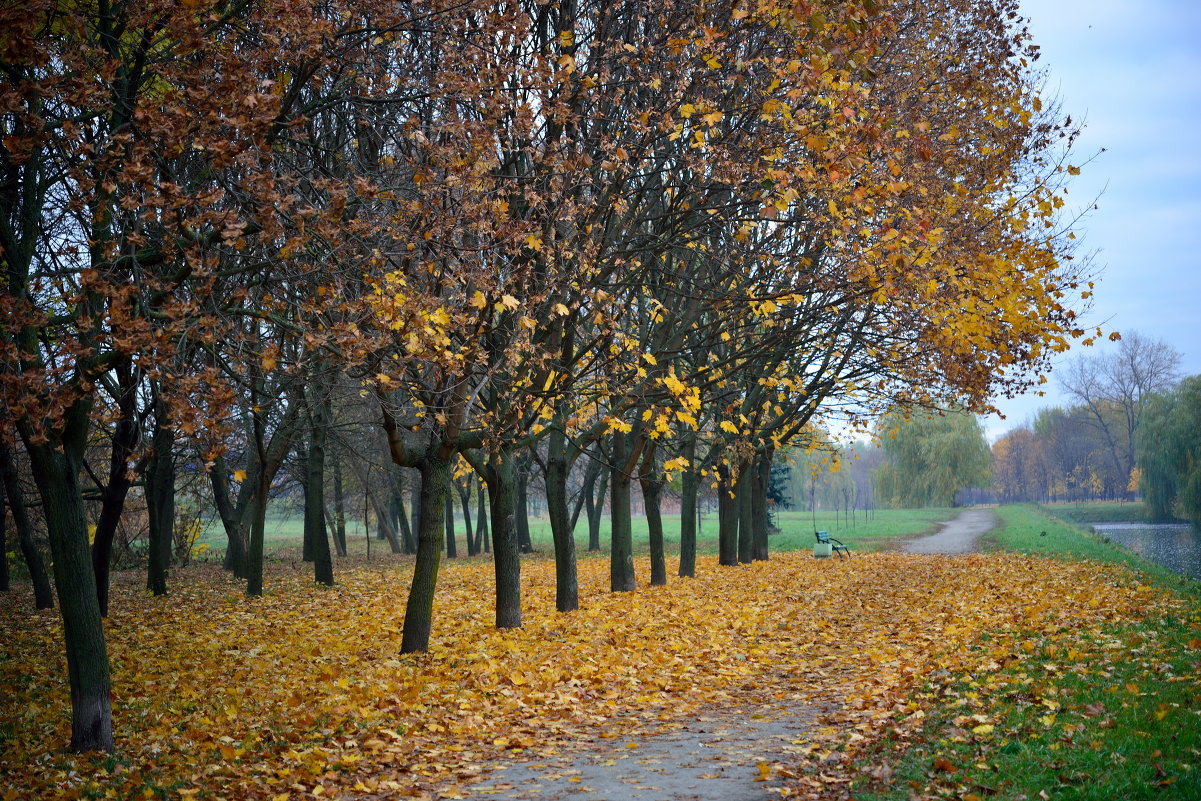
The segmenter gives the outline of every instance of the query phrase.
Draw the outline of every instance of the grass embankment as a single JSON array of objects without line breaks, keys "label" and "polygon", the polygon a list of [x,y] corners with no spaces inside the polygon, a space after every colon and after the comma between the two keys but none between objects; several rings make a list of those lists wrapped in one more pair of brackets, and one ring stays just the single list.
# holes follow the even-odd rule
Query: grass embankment
[{"label": "grass embankment", "polygon": [[923,716],[919,726],[911,718],[899,721],[895,732],[858,761],[857,800],[888,801],[916,798],[1003,799],[1201,799],[1201,596],[1197,585],[1032,506],[1000,507],[1001,527],[988,537],[990,547],[1065,559],[1117,563],[1140,572],[1135,575],[1150,586],[1168,590],[1180,601],[1178,611],[1097,625],[1056,630],[1036,627],[1006,635],[986,635],[967,649],[968,668],[928,682],[912,701]]},{"label": "grass embankment", "polygon": [[[947,508],[918,509],[858,511],[850,517],[841,513],[783,511],[773,515],[779,531],[769,538],[769,548],[776,553],[805,549],[812,547],[814,529],[827,531],[857,551],[887,550],[899,539],[934,531],[939,523],[952,519],[962,510]],[[299,558],[303,539],[303,519],[299,513],[291,514],[276,507],[269,513],[265,528],[265,545],[268,558],[287,560]],[[219,523],[210,523],[203,530],[198,543],[202,545],[200,560],[216,560],[224,553],[225,535]],[[548,554],[554,551],[549,522],[544,514],[530,517],[531,541],[535,551]],[[715,512],[701,514],[698,551],[703,554],[717,553],[717,522]],[[353,556],[366,556],[367,540],[360,521],[348,521],[348,551]],[[666,550],[673,555],[679,551],[679,515],[667,514],[664,518]],[[635,514],[633,521],[633,535],[636,553],[647,553],[649,536],[645,518]],[[577,551],[581,556],[587,555],[588,532],[586,519],[582,514],[575,531]],[[601,521],[601,555],[608,556],[611,523],[607,514]],[[467,553],[464,522],[459,516],[456,520],[457,550],[460,556]],[[385,541],[372,540],[371,555],[383,555],[389,550]]]},{"label": "grass embankment", "polygon": [[1148,521],[1145,505],[1141,500],[1136,502],[1103,502],[1057,503],[1042,504],[1041,508],[1054,516],[1067,521],[1085,525],[1097,523],[1108,523],[1119,522],[1142,523]]}]

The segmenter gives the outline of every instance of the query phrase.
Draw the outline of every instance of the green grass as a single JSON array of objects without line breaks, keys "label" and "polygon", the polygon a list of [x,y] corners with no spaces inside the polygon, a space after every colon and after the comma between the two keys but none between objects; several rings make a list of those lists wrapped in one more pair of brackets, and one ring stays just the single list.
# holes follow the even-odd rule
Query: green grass
[{"label": "green grass", "polygon": [[984,538],[984,547],[988,550],[1001,550],[1066,559],[1084,559],[1120,563],[1153,577],[1159,584],[1179,592],[1191,593],[1198,587],[1197,582],[1187,579],[1116,544],[1107,541],[1081,526],[1052,515],[1044,508],[1031,504],[1001,506],[996,509],[1001,524]]},{"label": "green grass", "polygon": [[[962,678],[948,687],[927,686],[930,716],[886,781],[861,776],[858,801],[898,801],[915,797],[1034,799],[1042,797],[1065,801],[1201,799],[1201,689],[1196,676],[1201,649],[1201,607],[1194,600],[1179,614],[1098,631],[1034,638],[1008,645],[1000,671]],[[902,743],[893,739],[874,755],[876,759]]]},{"label": "green grass", "polygon": [[898,801],[911,798],[1004,799],[1050,799],[1073,801],[1201,799],[1201,584],[1166,570],[1036,506],[1000,506],[1001,525],[986,537],[988,548],[1066,559],[1088,559],[1123,564],[1137,571],[1136,578],[1176,595],[1179,613],[1093,629],[1050,634],[1032,630],[1007,641],[984,639],[973,648],[994,660],[992,669],[931,681],[912,700],[929,714],[918,730],[888,738],[858,760],[861,768],[854,797],[860,801]]},{"label": "green grass", "polygon": [[1096,502],[1043,504],[1042,508],[1049,513],[1062,519],[1081,524],[1089,524],[1105,522],[1147,522],[1144,502]]},{"label": "green grass", "polygon": [[[826,530],[858,552],[894,548],[898,540],[935,531],[938,524],[956,516],[962,510],[949,508],[859,511],[851,518],[840,513],[783,511],[774,516],[780,532],[770,535],[769,548],[776,552],[806,549],[813,545],[813,529]],[[265,527],[265,550],[268,558],[289,559],[298,557],[303,540],[303,518],[299,511],[291,511],[281,503],[270,508]],[[216,559],[224,552],[226,537],[219,521],[211,521],[202,531],[197,543],[207,545],[200,559]],[[701,515],[697,549],[702,553],[715,553],[717,549],[717,519],[714,511],[705,511]],[[554,550],[549,521],[544,514],[530,518],[531,541],[535,551],[549,554]],[[366,539],[360,520],[347,520],[348,549],[353,556],[366,554]],[[665,546],[668,553],[679,553],[679,515],[664,515]],[[636,551],[646,553],[649,535],[645,519],[636,513],[633,520],[633,536]],[[587,554],[588,532],[586,517],[581,516],[575,530],[577,550],[581,555]],[[609,517],[604,516],[601,523],[601,553],[608,554],[610,535]],[[456,518],[457,547],[460,555],[466,553],[465,531],[462,519]],[[387,552],[386,542],[372,540],[372,553]]]}]

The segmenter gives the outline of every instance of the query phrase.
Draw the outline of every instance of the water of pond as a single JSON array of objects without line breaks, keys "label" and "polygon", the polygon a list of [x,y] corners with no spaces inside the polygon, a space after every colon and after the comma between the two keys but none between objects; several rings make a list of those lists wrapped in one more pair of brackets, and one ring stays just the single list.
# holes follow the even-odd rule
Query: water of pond
[{"label": "water of pond", "polygon": [[1201,580],[1201,534],[1187,524],[1111,523],[1097,523],[1092,526],[1097,533],[1177,573]]}]

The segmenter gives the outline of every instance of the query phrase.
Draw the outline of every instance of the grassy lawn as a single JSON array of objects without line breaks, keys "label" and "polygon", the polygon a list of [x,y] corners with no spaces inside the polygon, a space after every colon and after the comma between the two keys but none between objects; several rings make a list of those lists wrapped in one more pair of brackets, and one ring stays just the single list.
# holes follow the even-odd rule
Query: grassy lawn
[{"label": "grassy lawn", "polygon": [[1001,527],[987,538],[990,548],[1064,559],[1119,563],[1133,569],[1132,579],[1180,598],[1179,613],[1077,629],[1032,628],[1015,636],[983,637],[969,649],[969,670],[929,679],[914,697],[892,734],[858,758],[855,797],[861,801],[897,801],[914,798],[1003,799],[1201,799],[1201,590],[1196,582],[1181,577],[1031,505],[1000,507]]},{"label": "grassy lawn", "polygon": [[1146,522],[1147,518],[1143,502],[1096,502],[1043,504],[1042,508],[1049,513],[1062,519],[1085,525],[1104,522]]},{"label": "grassy lawn", "polygon": [[[901,539],[935,531],[939,523],[952,519],[962,510],[949,508],[859,511],[849,517],[840,513],[820,511],[815,515],[808,512],[782,511],[773,516],[779,531],[770,537],[769,546],[772,551],[779,552],[808,549],[813,545],[813,529],[825,530],[857,551],[889,550]],[[300,512],[285,509],[282,504],[270,509],[265,526],[265,547],[268,558],[285,560],[298,558],[303,540],[303,517]],[[224,552],[226,537],[219,521],[212,521],[202,531],[197,544],[204,546],[201,560],[218,559]],[[697,549],[701,553],[717,553],[717,520],[715,510],[701,514]],[[549,554],[554,551],[548,517],[544,515],[530,517],[531,539],[535,552]],[[348,549],[351,555],[362,556],[367,553],[367,541],[360,520],[347,520]],[[668,554],[679,552],[679,515],[664,515],[665,544]],[[633,535],[636,553],[647,553],[649,536],[645,518],[635,514],[633,521]],[[587,555],[588,531],[586,518],[582,514],[575,530],[577,549],[581,556]],[[610,524],[607,514],[601,521],[601,554],[608,555]],[[457,548],[461,556],[466,553],[465,529],[461,517],[456,517]],[[370,547],[373,554],[387,553],[387,543],[374,538]]]}]

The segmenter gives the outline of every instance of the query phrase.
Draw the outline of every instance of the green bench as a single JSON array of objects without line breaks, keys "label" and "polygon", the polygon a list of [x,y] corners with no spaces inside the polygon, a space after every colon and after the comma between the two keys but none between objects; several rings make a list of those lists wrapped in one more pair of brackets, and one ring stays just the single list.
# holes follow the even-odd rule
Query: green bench
[{"label": "green bench", "polygon": [[834,553],[841,559],[845,553],[849,557],[850,553],[849,548],[840,541],[834,538],[830,537],[828,531],[815,531],[816,542],[814,546],[814,556],[817,558],[828,558]]}]

